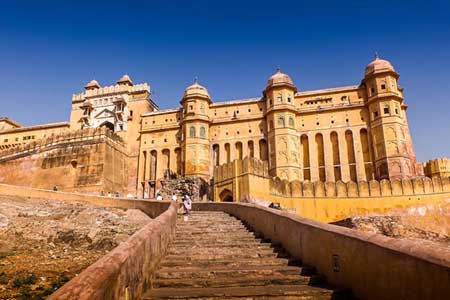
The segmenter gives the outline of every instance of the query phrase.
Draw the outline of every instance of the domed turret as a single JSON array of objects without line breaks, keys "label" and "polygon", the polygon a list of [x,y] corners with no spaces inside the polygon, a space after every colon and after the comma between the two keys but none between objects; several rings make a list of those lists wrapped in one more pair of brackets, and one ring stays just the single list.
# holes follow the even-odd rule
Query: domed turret
[{"label": "domed turret", "polygon": [[195,79],[194,83],[185,89],[183,99],[191,98],[195,97],[206,98],[210,99],[210,97],[207,89],[203,86],[199,84],[197,79]]},{"label": "domed turret", "polygon": [[133,85],[132,81],[129,76],[130,75],[126,74],[122,76],[117,82],[117,84],[122,85],[127,85],[131,86]]},{"label": "domed turret", "polygon": [[271,76],[268,81],[266,87],[266,89],[277,86],[289,86],[295,88],[295,86],[292,80],[289,75],[286,74],[281,72],[280,68],[277,68],[277,69],[276,73]]},{"label": "domed turret", "polygon": [[85,87],[86,91],[87,90],[99,89],[100,87],[99,83],[95,80],[91,80]]},{"label": "domed turret", "polygon": [[395,72],[395,70],[391,63],[389,61],[382,59],[379,58],[377,54],[376,53],[375,58],[372,62],[368,64],[365,70],[365,76],[367,76],[376,73],[384,72],[388,71]]}]

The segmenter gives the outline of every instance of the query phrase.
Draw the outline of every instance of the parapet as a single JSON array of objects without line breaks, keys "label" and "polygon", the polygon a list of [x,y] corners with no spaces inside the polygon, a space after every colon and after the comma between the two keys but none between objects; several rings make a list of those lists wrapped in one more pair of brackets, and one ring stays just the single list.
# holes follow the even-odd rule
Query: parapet
[{"label": "parapet", "polygon": [[413,178],[415,179],[405,178],[401,180],[397,179],[389,180],[384,179],[380,181],[372,180],[368,182],[364,181],[356,182],[350,181],[345,183],[341,181],[333,182],[290,181],[282,180],[277,177],[269,179],[270,194],[286,197],[329,197],[338,198],[367,197],[402,196],[410,196],[431,194],[435,193],[450,192],[450,177],[440,177],[436,176],[432,178],[424,177]]},{"label": "parapet", "polygon": [[124,140],[110,130],[104,127],[99,128],[91,128],[74,131],[71,131],[59,134],[52,134],[51,136],[25,144],[21,144],[11,148],[0,151],[0,162],[13,159],[27,155],[44,151],[53,148],[65,145],[70,146],[71,144],[82,143],[88,143],[93,141],[104,140],[112,145],[122,152],[126,153]]},{"label": "parapet", "polygon": [[214,176],[215,182],[219,182],[227,180],[245,174],[250,174],[263,177],[269,177],[268,172],[268,165],[267,161],[262,161],[255,158],[246,157],[242,160],[237,160],[223,164],[214,168]]},{"label": "parapet", "polygon": [[397,179],[376,181],[377,180],[354,182],[353,181],[345,182],[340,181],[334,182],[320,182],[302,181],[296,180],[292,181],[282,180],[278,177],[270,177],[268,173],[268,163],[254,158],[247,157],[242,160],[237,160],[218,166],[214,168],[214,179],[215,183],[221,183],[232,180],[240,176],[249,175],[262,177],[268,179],[269,194],[285,197],[310,197],[319,198],[326,197],[341,198],[364,197],[403,196],[423,195],[437,193],[450,192],[450,177],[443,177],[439,176]]},{"label": "parapet", "polygon": [[107,86],[96,89],[88,90],[82,93],[74,94],[72,98],[72,102],[82,102],[91,97],[111,95],[115,94],[126,93],[137,93],[146,92],[150,93],[150,87],[146,82],[141,84],[133,85],[134,86],[124,85],[119,85]]}]

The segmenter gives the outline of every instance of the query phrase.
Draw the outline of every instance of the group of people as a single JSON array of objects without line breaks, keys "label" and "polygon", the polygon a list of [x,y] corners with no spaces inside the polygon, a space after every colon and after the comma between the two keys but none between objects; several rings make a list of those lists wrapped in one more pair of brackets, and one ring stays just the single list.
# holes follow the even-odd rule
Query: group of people
[{"label": "group of people", "polygon": [[[191,210],[192,210],[192,201],[189,195],[185,194],[186,195],[182,195],[181,199],[182,201],[182,205],[184,210],[184,214],[189,215]],[[160,201],[164,200],[162,195],[160,191],[159,190],[156,194],[156,200]],[[178,198],[176,194],[177,193],[172,193],[171,200],[175,202],[178,202]]]}]

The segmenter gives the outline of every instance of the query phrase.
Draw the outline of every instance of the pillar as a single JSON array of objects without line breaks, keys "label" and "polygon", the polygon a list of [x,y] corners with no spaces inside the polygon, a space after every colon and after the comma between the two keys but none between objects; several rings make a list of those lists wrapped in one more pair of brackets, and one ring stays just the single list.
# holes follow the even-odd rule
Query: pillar
[{"label": "pillar", "polygon": [[315,133],[309,134],[308,135],[309,152],[310,164],[310,168],[311,180],[312,182],[319,181],[318,159],[317,143],[316,142],[315,137],[316,131]]},{"label": "pillar", "polygon": [[326,181],[329,182],[333,182],[335,181],[334,170],[333,161],[333,157],[332,146],[330,136],[330,132],[324,132],[323,135],[324,151],[325,165]]},{"label": "pillar", "polygon": [[350,181],[350,170],[348,162],[348,157],[346,141],[345,134],[345,128],[344,130],[340,130],[337,132],[338,134],[339,151],[340,159],[341,172],[342,182],[346,182]]},{"label": "pillar", "polygon": [[359,130],[355,132],[353,132],[353,140],[355,155],[357,178],[358,181],[366,181],[365,167],[364,162],[364,157],[363,157],[361,141],[360,134]]}]

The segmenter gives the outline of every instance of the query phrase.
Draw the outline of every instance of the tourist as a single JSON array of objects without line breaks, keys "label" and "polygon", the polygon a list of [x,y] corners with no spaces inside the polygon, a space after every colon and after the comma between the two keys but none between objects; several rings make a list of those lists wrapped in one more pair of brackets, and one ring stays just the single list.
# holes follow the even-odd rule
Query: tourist
[{"label": "tourist", "polygon": [[177,195],[174,193],[172,193],[172,201],[177,202]]},{"label": "tourist", "polygon": [[187,195],[186,195],[183,202],[183,205],[185,212],[186,215],[189,215],[192,208],[192,202],[189,196]]},{"label": "tourist", "polygon": [[156,200],[161,201],[163,200],[163,198],[161,194],[161,193],[158,192],[157,195]]}]

